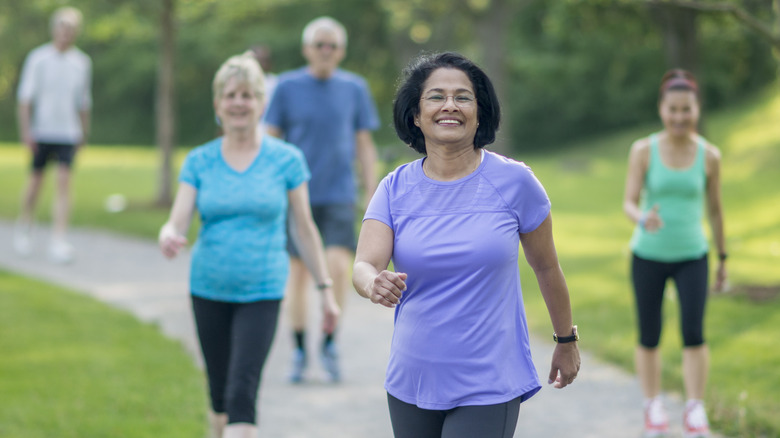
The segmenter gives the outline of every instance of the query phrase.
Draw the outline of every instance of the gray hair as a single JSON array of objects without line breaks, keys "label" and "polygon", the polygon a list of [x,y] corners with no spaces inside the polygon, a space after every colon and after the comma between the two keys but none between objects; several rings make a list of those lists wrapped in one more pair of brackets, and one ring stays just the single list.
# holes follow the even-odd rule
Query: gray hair
[{"label": "gray hair", "polygon": [[340,45],[345,48],[347,44],[347,33],[344,26],[333,18],[327,16],[323,16],[315,19],[308,23],[303,30],[302,39],[302,45],[309,45],[313,44],[316,33],[322,30],[335,33]]},{"label": "gray hair", "polygon": [[77,9],[73,7],[60,7],[51,15],[50,26],[51,30],[54,30],[59,23],[64,23],[78,29],[80,29],[82,23],[83,17],[82,13]]},{"label": "gray hair", "polygon": [[264,74],[252,51],[248,50],[242,54],[232,56],[223,63],[215,75],[213,82],[213,96],[215,99],[221,96],[227,82],[232,78],[236,78],[249,86],[257,97],[262,99],[264,96],[265,83]]}]

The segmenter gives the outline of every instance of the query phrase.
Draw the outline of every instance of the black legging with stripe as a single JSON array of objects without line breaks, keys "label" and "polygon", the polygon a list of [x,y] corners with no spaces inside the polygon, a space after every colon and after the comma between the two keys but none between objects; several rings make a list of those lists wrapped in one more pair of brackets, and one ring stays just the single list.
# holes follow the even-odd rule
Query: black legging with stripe
[{"label": "black legging with stripe", "polygon": [[261,373],[275,334],[280,304],[280,300],[271,300],[246,303],[233,303],[214,301],[192,296],[192,303],[197,330],[204,358],[208,379],[212,409],[217,413],[228,413],[228,423],[256,423],[256,405]]},{"label": "black legging with stripe", "polygon": [[707,255],[693,260],[675,262],[660,262],[644,259],[634,254],[632,262],[632,279],[634,287],[639,325],[639,343],[646,348],[656,348],[660,340],[662,325],[662,309],[665,284],[670,277],[674,280],[678,295],[679,302],[683,343],[685,347],[694,347],[704,344],[704,318],[708,286],[708,271]]}]

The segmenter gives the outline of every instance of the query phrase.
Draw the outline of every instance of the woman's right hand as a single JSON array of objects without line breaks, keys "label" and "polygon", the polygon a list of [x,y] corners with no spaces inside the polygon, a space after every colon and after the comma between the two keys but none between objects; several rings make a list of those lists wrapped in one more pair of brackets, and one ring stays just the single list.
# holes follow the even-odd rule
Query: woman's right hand
[{"label": "woman's right hand", "polygon": [[400,303],[400,298],[407,287],[405,281],[407,277],[407,273],[399,273],[387,270],[383,270],[373,278],[366,289],[366,291],[371,302],[382,305],[389,308],[393,308]]},{"label": "woman's right hand", "polygon": [[332,287],[328,287],[322,291],[323,307],[323,317],[322,328],[325,333],[332,334],[337,327],[341,312],[340,308],[336,300]]},{"label": "woman's right hand", "polygon": [[659,205],[654,205],[651,210],[650,210],[642,214],[642,227],[647,231],[652,233],[657,231],[664,226],[663,221],[658,213],[659,209]]},{"label": "woman's right hand", "polygon": [[167,225],[162,228],[158,240],[161,251],[166,258],[172,259],[178,254],[180,250],[188,244],[187,238],[174,230],[172,226]]}]

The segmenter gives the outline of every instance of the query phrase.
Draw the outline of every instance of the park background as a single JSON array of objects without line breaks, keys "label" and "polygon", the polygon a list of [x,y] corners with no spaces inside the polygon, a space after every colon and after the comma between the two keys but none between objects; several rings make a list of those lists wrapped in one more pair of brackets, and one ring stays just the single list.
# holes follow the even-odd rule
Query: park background
[{"label": "park background", "polygon": [[[713,356],[708,401],[713,423],[724,432],[740,436],[779,436],[780,355],[772,342],[780,322],[777,290],[780,283],[780,88],[777,79],[780,42],[780,0],[681,1],[573,0],[455,0],[447,3],[412,0],[235,0],[86,0],[82,1],[32,0],[0,2],[0,142],[0,217],[15,217],[27,159],[17,140],[15,91],[25,54],[49,39],[49,17],[55,8],[69,3],[84,12],[84,28],[77,45],[93,58],[93,126],[89,146],[80,157],[74,184],[74,224],[153,238],[166,216],[178,166],[187,150],[216,136],[210,83],[218,66],[229,56],[261,43],[271,47],[275,73],[301,66],[300,35],[304,24],[319,15],[332,15],[348,28],[349,44],[343,67],[366,76],[377,103],[383,125],[375,136],[386,170],[417,157],[393,136],[390,108],[399,71],[420,50],[457,50],[479,62],[495,82],[504,112],[502,130],[493,148],[530,164],[549,192],[554,205],[556,242],[572,293],[575,318],[590,339],[583,347],[630,370],[635,333],[627,271],[630,224],[622,215],[622,187],[628,148],[633,140],[660,128],[656,108],[658,81],[668,67],[685,67],[700,78],[704,108],[702,132],[723,150],[723,188],[732,289],[728,294],[713,296],[706,325]],[[674,300],[668,300],[664,333],[665,389],[680,388],[679,341]],[[533,284],[524,281],[531,323],[538,334],[549,332],[546,312]],[[103,202],[112,193],[123,193],[130,201],[129,208],[118,215],[104,211]],[[4,276],[0,283],[7,288],[23,280]],[[8,300],[0,312],[18,314]],[[47,220],[47,208],[42,208],[40,219]],[[0,328],[11,321],[0,316]]]}]

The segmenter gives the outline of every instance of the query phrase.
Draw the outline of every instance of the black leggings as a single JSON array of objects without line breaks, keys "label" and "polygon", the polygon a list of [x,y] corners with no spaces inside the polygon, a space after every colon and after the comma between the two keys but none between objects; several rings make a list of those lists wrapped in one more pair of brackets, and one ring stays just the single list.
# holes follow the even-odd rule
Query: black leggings
[{"label": "black leggings", "polygon": [[415,405],[406,403],[388,394],[388,402],[392,426],[395,438],[512,438],[518,420],[521,397],[516,398],[508,402],[499,404],[478,406],[462,406],[447,410],[428,410],[419,408]]},{"label": "black leggings", "polygon": [[275,334],[280,304],[280,300],[271,300],[246,303],[233,303],[214,301],[192,296],[192,303],[198,334],[207,372],[212,409],[217,413],[228,413],[228,423],[256,423],[256,405],[261,373]]},{"label": "black leggings", "polygon": [[684,347],[696,347],[704,344],[703,324],[708,286],[708,263],[706,254],[698,259],[671,263],[648,260],[634,255],[632,262],[632,279],[634,287],[639,325],[639,343],[646,348],[656,348],[660,340],[662,325],[662,308],[665,285],[669,277],[674,280],[678,293],[683,341]]}]

